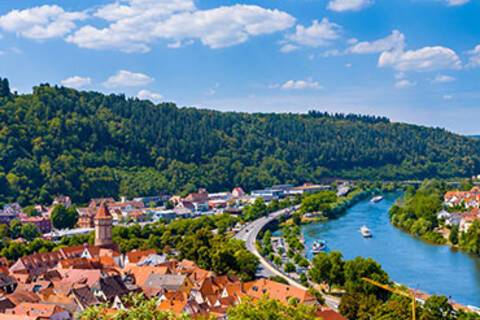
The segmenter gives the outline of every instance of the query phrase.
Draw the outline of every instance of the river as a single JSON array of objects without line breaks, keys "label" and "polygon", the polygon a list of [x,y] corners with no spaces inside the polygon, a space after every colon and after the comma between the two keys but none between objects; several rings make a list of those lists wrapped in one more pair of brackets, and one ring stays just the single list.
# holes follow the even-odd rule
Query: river
[{"label": "river", "polygon": [[[345,259],[350,259],[357,256],[370,257],[379,262],[394,281],[431,294],[440,294],[451,298],[457,302],[466,305],[480,306],[480,258],[473,257],[465,253],[454,250],[447,246],[439,246],[430,244],[415,238],[391,225],[389,221],[388,211],[400,194],[396,193],[386,194],[384,200],[375,204],[367,200],[359,203],[350,208],[341,217],[327,222],[310,224],[303,227],[303,231],[308,258],[313,258],[310,251],[313,241],[320,239],[326,240],[330,251],[335,250],[341,251]],[[373,234],[373,238],[364,239],[359,232],[359,228],[366,224]]]}]

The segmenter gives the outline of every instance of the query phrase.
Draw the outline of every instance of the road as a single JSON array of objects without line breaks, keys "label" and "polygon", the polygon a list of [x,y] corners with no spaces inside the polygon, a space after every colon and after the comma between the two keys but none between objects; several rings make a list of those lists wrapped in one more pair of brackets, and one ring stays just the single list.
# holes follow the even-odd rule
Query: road
[{"label": "road", "polygon": [[[247,250],[253,253],[260,260],[260,266],[258,274],[265,277],[276,276],[284,278],[290,285],[305,290],[309,289],[288,276],[279,270],[265,259],[258,251],[256,245],[256,240],[261,230],[270,222],[298,208],[299,206],[280,210],[273,213],[266,217],[262,217],[249,223],[240,231],[234,236],[234,238],[245,241],[245,243]],[[339,301],[338,298],[325,295],[324,296],[327,305],[334,310],[338,310]]]}]

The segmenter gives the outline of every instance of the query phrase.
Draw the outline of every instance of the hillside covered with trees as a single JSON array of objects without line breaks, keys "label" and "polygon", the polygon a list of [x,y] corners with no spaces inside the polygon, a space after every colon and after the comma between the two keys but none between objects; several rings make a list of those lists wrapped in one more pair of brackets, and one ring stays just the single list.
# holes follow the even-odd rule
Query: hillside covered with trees
[{"label": "hillside covered with trees", "polygon": [[93,197],[127,195],[150,195],[161,191],[174,192],[190,191],[198,187],[205,187],[213,191],[232,188],[238,184],[248,190],[278,183],[300,183],[330,177],[382,179],[421,179],[429,177],[469,176],[480,170],[480,141],[450,133],[442,129],[394,123],[385,118],[312,112],[305,114],[254,114],[179,108],[171,103],[155,105],[148,101],[126,98],[122,95],[106,95],[94,92],[81,92],[67,88],[42,85],[35,87],[32,94],[18,95],[10,92],[7,79],[0,79],[0,203],[16,200],[23,204],[35,202],[49,202],[56,194],[68,194],[77,202],[84,202]]}]

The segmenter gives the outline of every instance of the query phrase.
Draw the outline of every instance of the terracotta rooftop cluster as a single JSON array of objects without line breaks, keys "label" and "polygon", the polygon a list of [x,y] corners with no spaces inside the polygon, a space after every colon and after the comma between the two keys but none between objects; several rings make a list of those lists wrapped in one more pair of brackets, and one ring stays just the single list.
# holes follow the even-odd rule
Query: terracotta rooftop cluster
[{"label": "terracotta rooftop cluster", "polygon": [[[292,297],[305,304],[317,305],[316,299],[307,291],[265,279],[243,282],[233,276],[220,276],[199,267],[191,261],[167,260],[165,256],[157,254],[154,250],[134,251],[122,254],[114,250],[84,245],[64,248],[53,252],[39,253],[21,258],[9,267],[5,258],[0,263],[0,320],[21,319],[33,320],[46,319],[73,319],[75,315],[89,307],[101,304],[107,304],[112,312],[120,308],[129,308],[122,303],[122,297],[131,293],[143,293],[147,299],[156,299],[158,310],[171,311],[177,314],[187,313],[193,316],[212,315],[219,319],[224,319],[228,308],[237,304],[245,297],[257,299],[265,295],[286,304]],[[337,319],[338,314],[320,307],[319,311],[327,319]]]}]

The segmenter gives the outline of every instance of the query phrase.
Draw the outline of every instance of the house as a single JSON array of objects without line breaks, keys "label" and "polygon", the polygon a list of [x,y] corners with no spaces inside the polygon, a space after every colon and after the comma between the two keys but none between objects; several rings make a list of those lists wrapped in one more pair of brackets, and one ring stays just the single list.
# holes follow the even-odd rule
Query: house
[{"label": "house", "polygon": [[275,199],[279,199],[282,195],[283,197],[283,191],[279,190],[267,189],[263,189],[265,190],[255,190],[251,192],[251,196],[256,199],[257,198],[261,198],[265,201],[270,201]]},{"label": "house", "polygon": [[318,185],[310,183],[305,183],[304,185],[297,187],[295,187],[289,190],[289,195],[295,195],[310,194],[315,193],[326,190],[330,190],[332,186],[326,185]]},{"label": "house", "polygon": [[232,191],[231,193],[233,198],[237,199],[242,198],[246,195],[246,194],[242,188],[240,187],[235,187]]},{"label": "house", "polygon": [[475,220],[479,220],[480,219],[479,215],[475,212],[471,212],[468,214],[463,215],[463,216],[459,224],[459,231],[462,232],[467,232]]},{"label": "house", "polygon": [[108,209],[112,212],[117,211],[121,212],[122,216],[127,219],[129,213],[135,211],[142,211],[145,207],[144,203],[140,201],[122,201],[120,202],[111,202],[107,203],[107,205]]},{"label": "house", "polygon": [[0,210],[0,224],[4,224],[8,225],[12,222],[11,221],[17,218],[17,215],[14,213],[10,211],[8,211]]},{"label": "house", "polygon": [[327,308],[322,308],[322,309],[316,312],[316,316],[323,320],[347,320],[347,318],[346,318],[339,313],[331,309]]},{"label": "house", "polygon": [[7,309],[12,309],[16,306],[11,300],[6,297],[1,297],[0,300],[0,313],[4,313]]},{"label": "house", "polygon": [[231,199],[232,198],[232,194],[229,192],[220,192],[216,193],[209,193],[208,196],[208,200],[222,200],[227,201]]},{"label": "house", "polygon": [[458,191],[458,190],[446,192],[444,196],[444,204],[449,207],[463,207],[467,209],[472,208],[480,208],[480,189],[478,186],[474,186],[470,191]]},{"label": "house", "polygon": [[52,207],[56,206],[57,205],[61,205],[67,208],[68,208],[72,205],[72,201],[70,197],[69,196],[65,196],[61,195],[56,197],[55,198],[52,203]]},{"label": "house", "polygon": [[79,306],[82,311],[92,306],[100,305],[100,302],[93,293],[88,286],[84,286],[77,288],[73,288],[71,293],[75,300],[78,306]]},{"label": "house", "polygon": [[29,317],[34,317],[39,320],[68,320],[72,319],[71,315],[64,309],[58,306],[53,304],[41,303],[32,303],[24,302],[11,309],[6,311],[7,314],[17,315]]},{"label": "house", "polygon": [[156,205],[160,205],[169,200],[169,196],[165,194],[162,194],[158,196],[153,196],[139,197],[133,198],[133,201],[138,202],[143,202],[144,206],[147,207],[151,205],[152,203]]},{"label": "house", "polygon": [[166,292],[184,292],[188,294],[194,285],[188,277],[184,275],[174,274],[165,274],[163,275],[154,273],[149,275],[142,287],[145,293],[150,296],[155,296],[159,293]]},{"label": "house", "polygon": [[351,190],[351,188],[347,185],[342,185],[338,187],[336,195],[338,196],[336,197],[342,197],[347,195]]},{"label": "house", "polygon": [[35,316],[16,315],[12,314],[0,313],[0,320],[38,320],[39,318]]},{"label": "house", "polygon": [[292,184],[281,184],[277,185],[273,185],[271,188],[271,189],[276,190],[281,190],[283,192],[287,193],[288,191],[289,190],[294,187]]},{"label": "house", "polygon": [[2,293],[6,293],[7,294],[13,293],[17,287],[18,283],[17,283],[16,279],[6,274],[7,273],[0,272],[0,289]]},{"label": "house", "polygon": [[193,217],[193,210],[187,207],[183,206],[183,204],[179,204],[178,206],[173,209],[173,213],[174,212],[176,217],[181,218],[190,218],[192,215]]},{"label": "house", "polygon": [[211,199],[213,200],[209,200],[208,203],[209,208],[226,208],[228,203],[228,200],[222,199]]},{"label": "house", "polygon": [[10,203],[12,204],[8,204],[4,205],[3,210],[3,212],[5,212],[13,214],[16,216],[18,216],[22,213],[22,209],[20,205],[17,203]]},{"label": "house", "polygon": [[171,210],[167,210],[152,208],[154,209],[148,209],[147,212],[148,213],[152,216],[154,221],[157,221],[162,219],[169,220],[176,218],[176,216],[175,211]]},{"label": "house", "polygon": [[133,221],[138,223],[148,221],[148,217],[144,212],[139,210],[134,210],[136,211],[132,211],[127,214],[127,218],[129,221]]},{"label": "house", "polygon": [[208,197],[208,192],[204,189],[200,189],[195,193],[191,193],[188,195],[183,199],[182,199],[180,203],[183,203],[184,206],[187,206],[187,204],[191,204],[192,207],[188,208],[196,212],[207,211],[209,210]]},{"label": "house", "polygon": [[306,290],[276,282],[271,280],[265,279],[261,279],[257,280],[244,283],[243,290],[245,294],[255,299],[259,299],[265,295],[272,299],[278,300],[284,304],[288,304],[290,299],[294,298],[298,300],[298,302],[309,305],[317,305],[318,303],[315,297]]},{"label": "house", "polygon": [[164,255],[152,254],[144,258],[136,264],[139,266],[158,266],[167,262],[167,257]]},{"label": "house", "polygon": [[120,276],[117,275],[113,276],[107,276],[101,278],[90,287],[94,295],[99,301],[106,302],[111,302],[126,295],[130,292],[123,281]]},{"label": "house", "polygon": [[147,250],[142,250],[144,251],[138,250],[134,250],[127,253],[126,252],[124,264],[126,265],[132,263],[132,264],[136,264],[140,262],[142,260],[152,255],[156,255],[156,251],[154,249],[151,249]]},{"label": "house", "polygon": [[46,217],[40,216],[34,216],[30,217],[22,217],[21,220],[22,224],[26,224],[30,223],[34,225],[35,225],[40,233],[44,234],[48,233],[52,231],[52,225],[50,219]]}]

